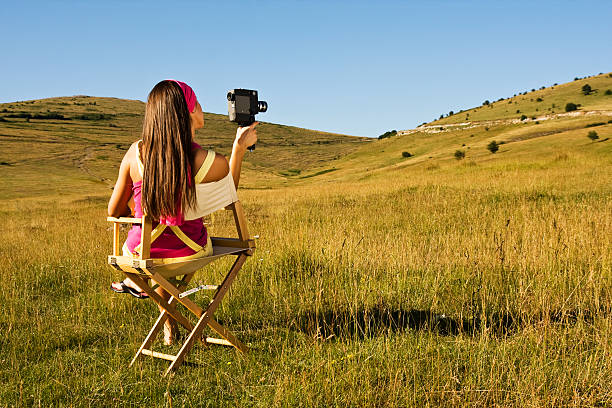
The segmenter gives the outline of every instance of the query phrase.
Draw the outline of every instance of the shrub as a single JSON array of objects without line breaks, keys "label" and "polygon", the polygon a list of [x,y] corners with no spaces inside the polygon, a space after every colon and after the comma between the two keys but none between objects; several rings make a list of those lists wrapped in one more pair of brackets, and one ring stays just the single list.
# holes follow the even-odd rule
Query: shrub
[{"label": "shrub", "polygon": [[581,89],[584,95],[588,95],[592,93],[592,89],[590,85],[588,84],[584,84]]},{"label": "shrub", "polygon": [[439,118],[439,119],[443,119],[444,118],[444,114],[441,114]]},{"label": "shrub", "polygon": [[611,72],[608,76],[611,78],[612,78],[612,74]]},{"label": "shrub", "polygon": [[569,102],[569,103],[566,104],[565,109],[566,112],[574,111],[578,109],[578,105],[577,105],[574,103]]},{"label": "shrub", "polygon": [[482,105],[489,105],[490,103],[490,101],[489,100],[485,100]]},{"label": "shrub", "polygon": [[485,131],[489,131],[489,127],[485,127]]},{"label": "shrub", "polygon": [[455,113],[452,111],[453,110],[449,111],[448,116],[451,116]]},{"label": "shrub", "polygon": [[536,100],[536,102],[541,102],[544,100],[540,97],[539,96]]},{"label": "shrub", "polygon": [[23,118],[28,119],[32,117],[33,116],[29,113],[25,113],[21,112],[23,113],[13,113],[6,115],[6,117],[11,118]]},{"label": "shrub", "polygon": [[589,133],[588,131],[587,137],[593,141],[597,140],[599,137],[596,131],[590,131]]},{"label": "shrub", "polygon": [[0,117],[0,122],[8,122],[4,117]]},{"label": "shrub", "polygon": [[92,113],[85,113],[87,114],[83,114],[75,116],[74,119],[81,120],[108,120],[114,118],[115,116],[114,114]]},{"label": "shrub", "polygon": [[612,124],[612,119],[607,122],[608,124]]},{"label": "shrub", "polygon": [[600,126],[606,124],[603,122],[596,122],[594,123],[588,124],[584,127],[586,128]]},{"label": "shrub", "polygon": [[70,120],[70,118],[65,118],[62,114],[54,113],[48,113],[46,114],[36,114],[31,117],[33,119],[47,119],[66,120]]},{"label": "shrub", "polygon": [[523,114],[520,119],[522,121],[526,120],[527,118],[528,117],[524,114]]},{"label": "shrub", "polygon": [[382,139],[388,138],[396,135],[397,133],[397,131],[395,130],[390,130],[392,131],[388,131],[383,134],[379,136],[378,137],[379,140]]},{"label": "shrub", "polygon": [[464,158],[465,158],[465,152],[462,150],[456,150],[454,154],[455,159],[460,160]]},{"label": "shrub", "polygon": [[499,149],[499,145],[496,141],[492,141],[487,145],[487,149],[492,153],[496,153]]},{"label": "shrub", "polygon": [[604,94],[610,96],[608,95],[612,95],[612,90],[608,89],[604,92]]},{"label": "shrub", "polygon": [[402,153],[402,157],[407,158],[412,157],[412,154],[410,152],[404,151]]},{"label": "shrub", "polygon": [[518,108],[516,112],[517,114],[520,113],[520,111]]}]

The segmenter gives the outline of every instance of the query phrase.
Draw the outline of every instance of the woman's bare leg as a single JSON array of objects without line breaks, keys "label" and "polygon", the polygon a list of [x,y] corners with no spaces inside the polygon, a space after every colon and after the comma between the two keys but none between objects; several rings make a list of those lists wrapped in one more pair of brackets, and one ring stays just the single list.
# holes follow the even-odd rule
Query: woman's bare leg
[{"label": "woman's bare leg", "polygon": [[[178,327],[176,321],[171,317],[169,315],[164,324],[164,343],[167,345],[172,345],[178,333]],[[159,287],[155,289],[156,293],[160,295],[166,302],[171,298],[170,294],[162,288]],[[158,306],[161,313],[164,309]]]}]

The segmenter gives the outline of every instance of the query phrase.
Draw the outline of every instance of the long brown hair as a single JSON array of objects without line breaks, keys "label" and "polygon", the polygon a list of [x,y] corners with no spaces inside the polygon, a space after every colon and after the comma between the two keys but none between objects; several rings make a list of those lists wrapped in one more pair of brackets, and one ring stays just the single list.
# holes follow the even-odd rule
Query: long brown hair
[{"label": "long brown hair", "polygon": [[160,82],[153,88],[148,97],[144,119],[142,136],[143,142],[143,161],[144,167],[142,187],[142,203],[143,211],[154,219],[162,217],[177,216],[178,211],[183,210],[195,202],[195,188],[191,166],[193,160],[191,123],[187,103],[179,85],[172,81],[165,80]]}]

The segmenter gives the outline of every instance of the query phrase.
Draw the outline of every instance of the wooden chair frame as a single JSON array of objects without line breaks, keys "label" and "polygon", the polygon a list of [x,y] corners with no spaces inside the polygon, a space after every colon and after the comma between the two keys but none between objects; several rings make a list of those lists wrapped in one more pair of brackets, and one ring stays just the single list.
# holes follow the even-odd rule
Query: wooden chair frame
[{"label": "wooden chair frame", "polygon": [[[224,208],[233,212],[238,238],[225,238],[211,237],[213,248],[213,255],[206,257],[166,264],[157,264],[150,256],[152,222],[149,217],[135,218],[123,217],[119,218],[107,217],[108,221],[113,222],[113,255],[108,256],[108,262],[111,267],[122,272],[139,286],[154,301],[163,309],[144,341],[131,361],[130,366],[134,364],[140,355],[145,355],[171,361],[165,375],[177,369],[183,362],[197,339],[206,346],[212,344],[232,346],[243,353],[248,351],[247,347],[228,330],[214,320],[213,315],[248,257],[252,255],[255,249],[255,242],[250,238],[242,205],[238,200]],[[187,285],[192,279],[197,271],[212,261],[228,255],[238,256],[220,285],[211,285],[182,292],[180,288]],[[176,356],[153,351],[150,347],[169,316],[190,332]],[[140,257],[121,256],[120,224],[141,224],[141,239],[142,247]],[[200,289],[217,289],[208,306],[204,309],[186,297]],[[177,301],[198,318],[195,325],[175,308]],[[172,296],[166,301],[154,291],[147,281],[148,279],[161,287]],[[222,338],[203,337],[202,332],[208,326]],[[171,278],[182,276],[175,285]]]}]

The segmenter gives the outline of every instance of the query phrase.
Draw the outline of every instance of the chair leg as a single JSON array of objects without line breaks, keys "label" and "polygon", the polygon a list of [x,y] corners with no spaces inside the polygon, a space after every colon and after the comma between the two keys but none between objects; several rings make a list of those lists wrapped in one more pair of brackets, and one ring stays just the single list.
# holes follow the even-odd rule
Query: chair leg
[{"label": "chair leg", "polygon": [[[159,284],[164,289],[173,296],[176,300],[182,304],[199,318],[201,317],[204,312],[203,308],[196,304],[187,297],[179,298],[179,292],[177,288],[160,275],[155,272],[151,277],[151,279]],[[243,344],[228,330],[211,318],[207,325],[219,334],[233,346],[244,354],[249,349]]]},{"label": "chair leg", "polygon": [[248,350],[247,346],[246,346],[239,340],[228,330],[217,322],[211,317],[208,322],[209,327],[216,332],[226,340],[239,351],[245,354]]},{"label": "chair leg", "polygon": [[165,375],[179,367],[188,353],[191,349],[195,340],[200,337],[203,330],[209,323],[212,316],[220,304],[221,300],[226,294],[242,266],[246,260],[247,256],[241,253],[238,257],[222,283],[215,294],[211,302],[200,318],[196,325],[191,332],[189,336],[181,348],[175,359],[167,370]]},{"label": "chair leg", "polygon": [[[144,349],[149,348],[155,339],[157,335],[163,326],[165,322],[168,317],[168,314],[164,309],[160,314],[157,320],[146,337],[144,341],[141,345],[139,349],[131,361],[129,365],[131,367],[142,353]],[[186,284],[194,277],[194,273],[189,275],[185,275],[180,281]],[[171,304],[177,299],[173,297],[169,299],[168,303]]]},{"label": "chair leg", "polygon": [[190,331],[193,330],[194,325],[175,308],[174,305],[167,302],[148,285],[138,274],[129,273],[125,272],[132,280],[137,285],[145,291],[149,296],[152,299],[161,307],[173,318],[180,324],[188,330]]}]

